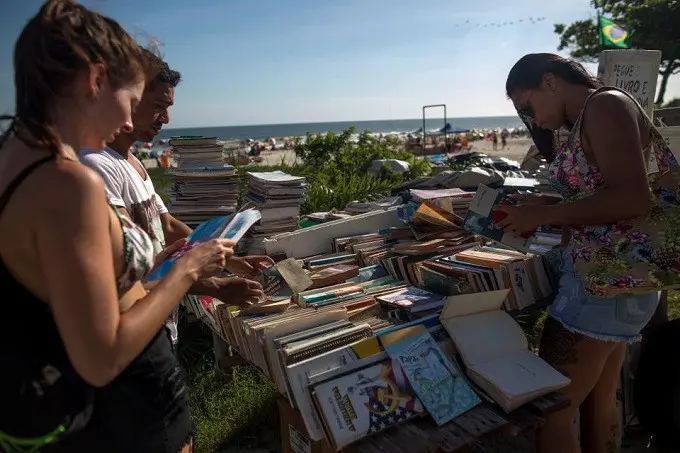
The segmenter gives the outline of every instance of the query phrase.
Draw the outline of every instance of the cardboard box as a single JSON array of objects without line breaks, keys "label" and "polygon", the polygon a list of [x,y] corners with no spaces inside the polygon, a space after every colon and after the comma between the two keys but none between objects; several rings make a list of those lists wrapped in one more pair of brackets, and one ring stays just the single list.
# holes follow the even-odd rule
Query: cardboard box
[{"label": "cardboard box", "polygon": [[310,441],[302,418],[298,410],[291,408],[287,400],[283,399],[278,399],[280,422],[281,444],[281,449],[282,453],[335,453],[326,440],[318,441]]}]

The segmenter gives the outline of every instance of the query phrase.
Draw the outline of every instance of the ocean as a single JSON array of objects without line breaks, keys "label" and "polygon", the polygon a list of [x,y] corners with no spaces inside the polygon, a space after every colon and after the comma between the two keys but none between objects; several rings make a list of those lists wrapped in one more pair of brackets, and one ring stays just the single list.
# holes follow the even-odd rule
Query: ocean
[{"label": "ocean", "polygon": [[[157,139],[165,139],[175,136],[200,136],[211,137],[215,136],[222,139],[246,139],[263,140],[269,137],[283,137],[302,136],[308,133],[340,132],[351,126],[355,127],[358,133],[367,130],[375,133],[404,132],[414,131],[423,127],[423,119],[415,119],[333,122],[315,123],[281,124],[213,127],[197,128],[174,128],[161,131]],[[519,117],[511,116],[491,117],[450,118],[446,120],[456,129],[484,129],[524,127]],[[438,129],[444,127],[444,118],[428,118],[426,122],[426,130]]]}]

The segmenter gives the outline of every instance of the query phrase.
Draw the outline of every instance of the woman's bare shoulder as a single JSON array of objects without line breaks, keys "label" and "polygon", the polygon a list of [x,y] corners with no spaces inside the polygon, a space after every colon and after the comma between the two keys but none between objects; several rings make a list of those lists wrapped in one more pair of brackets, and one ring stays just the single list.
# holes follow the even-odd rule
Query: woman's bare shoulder
[{"label": "woman's bare shoulder", "polygon": [[78,162],[67,160],[56,160],[53,165],[45,166],[40,177],[39,184],[46,198],[57,203],[73,204],[74,202],[98,199],[105,200],[105,195],[104,184],[97,173]]},{"label": "woman's bare shoulder", "polygon": [[588,104],[588,112],[593,116],[598,116],[603,114],[608,115],[632,114],[632,116],[637,116],[640,110],[634,100],[621,91],[613,89],[599,92],[593,95]]}]

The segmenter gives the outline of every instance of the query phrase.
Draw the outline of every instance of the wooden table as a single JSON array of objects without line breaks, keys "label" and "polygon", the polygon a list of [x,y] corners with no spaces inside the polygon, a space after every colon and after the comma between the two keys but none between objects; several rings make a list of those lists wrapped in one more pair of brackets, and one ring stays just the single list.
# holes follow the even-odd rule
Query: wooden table
[{"label": "wooden table", "polygon": [[515,436],[531,432],[544,425],[546,415],[565,408],[569,405],[569,400],[563,393],[555,392],[531,402],[508,414],[488,403],[483,403],[441,427],[437,427],[431,418],[427,417],[401,424],[351,445],[344,449],[344,453],[455,453],[460,452],[492,435]]}]

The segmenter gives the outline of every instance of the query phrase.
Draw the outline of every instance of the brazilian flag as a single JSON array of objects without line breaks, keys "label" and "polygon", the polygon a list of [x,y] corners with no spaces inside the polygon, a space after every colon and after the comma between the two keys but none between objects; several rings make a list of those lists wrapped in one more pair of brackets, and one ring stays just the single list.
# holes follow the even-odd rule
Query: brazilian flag
[{"label": "brazilian flag", "polygon": [[600,42],[603,47],[630,48],[630,38],[632,34],[632,31],[602,16],[599,16],[598,20]]}]

